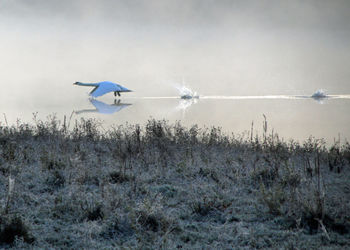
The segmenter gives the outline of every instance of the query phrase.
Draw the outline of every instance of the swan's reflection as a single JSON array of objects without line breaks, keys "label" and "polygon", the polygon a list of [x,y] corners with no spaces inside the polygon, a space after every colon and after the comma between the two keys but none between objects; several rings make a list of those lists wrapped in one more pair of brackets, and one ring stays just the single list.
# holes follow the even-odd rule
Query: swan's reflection
[{"label": "swan's reflection", "polygon": [[123,103],[122,104],[120,100],[116,101],[115,99],[114,104],[107,104],[102,102],[95,99],[89,99],[90,103],[97,109],[85,109],[77,111],[75,111],[76,114],[87,113],[91,113],[95,112],[103,114],[112,114],[121,110],[127,107],[128,106],[133,105],[131,104]]}]

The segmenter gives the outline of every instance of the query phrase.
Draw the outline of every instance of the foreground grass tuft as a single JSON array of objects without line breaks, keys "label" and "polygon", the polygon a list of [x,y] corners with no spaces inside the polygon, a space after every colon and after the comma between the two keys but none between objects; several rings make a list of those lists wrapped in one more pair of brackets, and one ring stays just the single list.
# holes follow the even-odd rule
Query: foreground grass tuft
[{"label": "foreground grass tuft", "polygon": [[15,242],[16,238],[22,238],[25,242],[29,244],[33,243],[35,239],[31,236],[28,230],[26,225],[25,225],[20,217],[16,217],[8,218],[10,217],[2,216],[4,217],[0,217],[0,246],[3,245],[11,245]]}]

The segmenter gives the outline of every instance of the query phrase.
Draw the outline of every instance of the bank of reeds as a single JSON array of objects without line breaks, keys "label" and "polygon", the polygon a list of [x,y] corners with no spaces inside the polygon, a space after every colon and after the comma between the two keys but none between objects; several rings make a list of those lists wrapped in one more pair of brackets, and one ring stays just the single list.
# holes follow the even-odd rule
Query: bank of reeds
[{"label": "bank of reeds", "polygon": [[183,127],[180,123],[170,124],[163,120],[150,120],[143,126],[126,124],[105,130],[97,120],[82,120],[70,123],[65,119],[61,121],[52,116],[46,121],[34,120],[34,124],[18,123],[14,126],[0,124],[0,248],[114,248],[167,249],[182,248],[186,249],[203,248],[213,249],[242,248],[337,248],[350,247],[350,145],[337,143],[328,148],[323,141],[312,138],[303,143],[282,140],[275,132],[268,132],[266,119],[263,125],[264,133],[260,136],[249,133],[226,135],[218,128]]}]

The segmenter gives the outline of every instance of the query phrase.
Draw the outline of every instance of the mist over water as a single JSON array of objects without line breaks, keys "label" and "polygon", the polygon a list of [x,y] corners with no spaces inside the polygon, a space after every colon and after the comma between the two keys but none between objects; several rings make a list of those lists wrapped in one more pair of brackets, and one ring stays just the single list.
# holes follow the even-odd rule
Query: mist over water
[{"label": "mist over water", "polygon": [[[267,116],[269,124],[284,137],[303,140],[312,135],[332,140],[339,136],[350,138],[349,98],[331,99],[318,102],[312,99],[288,98],[295,96],[311,96],[317,89],[323,89],[330,95],[350,95],[350,1],[180,1],[85,1],[1,0],[0,5],[0,112],[6,114],[8,122],[14,123],[18,117],[23,121],[31,121],[33,111],[43,118],[52,113],[69,116],[73,111],[90,110],[91,112],[75,113],[74,118],[91,117],[104,120],[106,124],[130,122],[143,124],[150,116],[161,119],[180,120],[186,125],[197,123],[202,126],[222,126],[225,131],[238,132],[248,131],[253,120],[259,130],[263,115]],[[131,105],[115,106],[113,94],[105,95],[93,103],[88,100],[89,88],[73,86],[72,82],[97,82],[106,80],[119,83],[135,92],[123,94],[120,102]],[[198,100],[179,100],[179,90],[184,85],[201,96]],[[261,96],[277,96],[281,98],[262,98]],[[98,107],[109,111],[98,113]]]}]

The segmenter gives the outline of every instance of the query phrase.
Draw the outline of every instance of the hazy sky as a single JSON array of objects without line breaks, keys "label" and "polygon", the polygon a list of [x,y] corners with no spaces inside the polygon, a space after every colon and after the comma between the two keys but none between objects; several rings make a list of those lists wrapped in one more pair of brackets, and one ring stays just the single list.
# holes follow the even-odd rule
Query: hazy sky
[{"label": "hazy sky", "polygon": [[67,90],[72,97],[82,91],[70,85],[76,81],[90,82],[106,80],[120,82],[135,91],[134,95],[168,95],[176,92],[172,85],[181,82],[183,77],[188,85],[202,94],[229,95],[292,94],[308,94],[319,88],[323,88],[334,94],[350,92],[349,80],[350,76],[350,1],[298,1],[216,1],[212,0],[154,1],[118,1],[62,0],[58,1],[38,0],[0,0],[0,85],[9,84],[8,90],[16,101],[26,97],[43,98],[52,90],[55,99],[66,97]]}]

